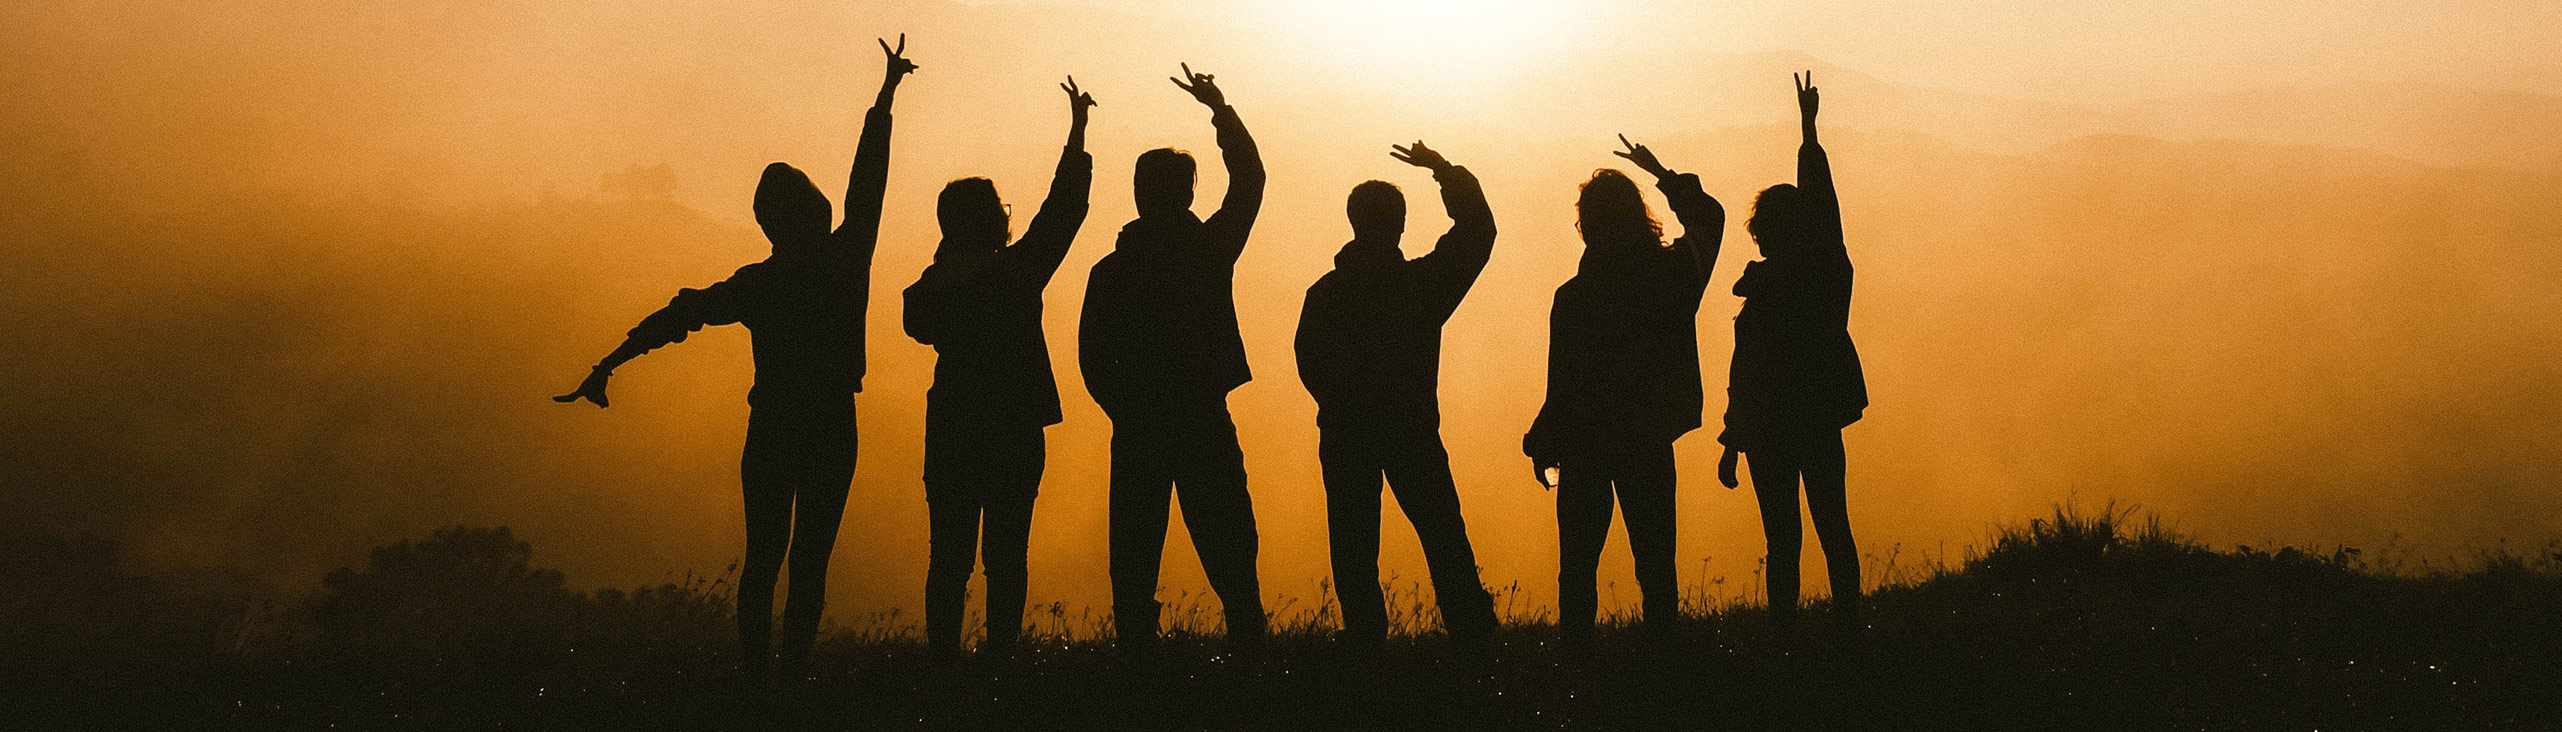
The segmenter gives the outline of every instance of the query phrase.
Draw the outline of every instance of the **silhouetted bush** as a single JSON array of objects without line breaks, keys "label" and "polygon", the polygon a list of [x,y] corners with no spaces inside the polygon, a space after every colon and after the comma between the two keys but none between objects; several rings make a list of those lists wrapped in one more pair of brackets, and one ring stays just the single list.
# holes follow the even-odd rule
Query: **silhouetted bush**
[{"label": "silhouetted bush", "polygon": [[364,570],[340,569],[328,574],[308,613],[317,635],[310,650],[332,660],[384,670],[425,672],[430,676],[504,680],[565,666],[592,666],[602,663],[645,664],[674,652],[698,657],[723,647],[731,614],[727,578],[686,581],[633,590],[605,589],[593,595],[568,589],[561,572],[532,566],[532,547],[505,527],[490,529],[457,526],[437,531],[427,540],[378,547]]},{"label": "silhouetted bush", "polygon": [[15,535],[0,538],[0,656],[20,669],[73,674],[128,673],[145,667],[197,662],[247,651],[254,641],[274,636],[272,589],[263,582],[240,572],[210,569],[140,571],[125,565],[116,542],[94,537]]}]

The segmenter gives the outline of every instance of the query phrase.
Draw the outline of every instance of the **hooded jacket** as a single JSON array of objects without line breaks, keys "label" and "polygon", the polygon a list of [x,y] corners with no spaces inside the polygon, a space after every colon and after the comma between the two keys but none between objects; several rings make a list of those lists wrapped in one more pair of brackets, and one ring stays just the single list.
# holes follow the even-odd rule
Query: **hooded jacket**
[{"label": "hooded jacket", "polygon": [[1336,268],[1308,288],[1295,343],[1300,379],[1319,405],[1318,424],[1324,429],[1437,429],[1440,418],[1437,389],[1443,328],[1488,262],[1496,234],[1494,219],[1476,178],[1463,167],[1453,166],[1434,173],[1453,224],[1429,254],[1407,261],[1393,241],[1347,243],[1336,257]]},{"label": "hooded jacket", "polygon": [[1745,300],[1735,322],[1735,349],[1729,375],[1729,402],[1720,443],[1748,453],[1770,438],[1838,430],[1859,420],[1868,402],[1859,356],[1847,330],[1853,279],[1841,223],[1839,203],[1824,149],[1810,141],[1799,148],[1799,186],[1805,198],[1809,238],[1804,246],[1749,264],[1733,291]]},{"label": "hooded jacket", "polygon": [[1704,399],[1697,343],[1696,313],[1720,249],[1725,222],[1723,206],[1704,192],[1696,175],[1681,174],[1657,183],[1683,227],[1683,235],[1668,247],[1649,242],[1596,242],[1589,246],[1576,275],[1558,288],[1552,309],[1546,401],[1522,444],[1526,455],[1546,465],[1573,456],[1667,444],[1701,425]]},{"label": "hooded jacket", "polygon": [[860,392],[866,364],[864,332],[869,294],[869,271],[875,248],[887,173],[892,119],[888,106],[876,104],[867,114],[849,178],[844,221],[831,232],[826,226],[833,207],[803,173],[779,162],[768,166],[756,194],[755,212],[775,250],[767,260],[741,267],[730,278],[702,289],[685,289],[629,331],[620,352],[633,355],[679,341],[705,326],[744,323],[752,333],[756,385],[750,392],[751,405],[780,405],[803,397]]},{"label": "hooded jacket", "polygon": [[1238,326],[1233,293],[1235,265],[1246,243],[1263,197],[1265,174],[1255,145],[1233,108],[1224,104],[1214,111],[1212,120],[1230,180],[1221,208],[1205,221],[1185,212],[1137,218],[1121,230],[1115,247],[1091,271],[1079,329],[1079,363],[1088,390],[1104,410],[1116,419],[1168,400],[1196,401],[1216,399],[1251,379]]},{"label": "hooded jacket", "polygon": [[1049,193],[1024,234],[1013,245],[991,248],[947,239],[938,246],[934,261],[904,294],[903,320],[906,334],[938,351],[934,382],[927,394],[929,424],[951,419],[1044,426],[1061,422],[1060,404],[1043,326],[1043,292],[1065,257],[1088,212],[1092,158],[1081,149],[1069,148],[1061,154]]}]

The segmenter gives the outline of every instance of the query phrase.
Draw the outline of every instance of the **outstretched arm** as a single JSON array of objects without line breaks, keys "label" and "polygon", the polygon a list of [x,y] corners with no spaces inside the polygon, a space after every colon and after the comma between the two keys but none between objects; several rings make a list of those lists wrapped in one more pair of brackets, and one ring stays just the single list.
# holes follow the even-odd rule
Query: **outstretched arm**
[{"label": "outstretched arm", "polygon": [[1430,263],[1435,271],[1444,273],[1453,289],[1451,306],[1456,307],[1456,298],[1463,295],[1488,263],[1496,233],[1495,222],[1479,182],[1466,168],[1451,163],[1419,139],[1411,147],[1393,146],[1391,156],[1403,162],[1431,170],[1440,187],[1445,209],[1453,220],[1452,227],[1438,241],[1433,251],[1417,260]]},{"label": "outstretched arm", "polygon": [[744,286],[735,278],[700,290],[683,288],[667,305],[649,315],[627,333],[626,339],[592,368],[590,373],[573,393],[554,397],[556,402],[571,403],[583,398],[602,408],[609,405],[606,389],[612,371],[628,361],[659,347],[684,341],[689,334],[706,326],[739,322]]},{"label": "outstretched arm", "polygon": [[1709,280],[1721,248],[1726,216],[1722,204],[1706,194],[1696,174],[1678,173],[1665,166],[1647,146],[1628,141],[1624,134],[1619,138],[1627,150],[1614,152],[1656,177],[1658,186],[1683,227],[1682,235],[1673,242],[1674,248],[1683,250],[1691,257],[1697,281],[1703,285]]},{"label": "outstretched arm", "polygon": [[1229,185],[1220,209],[1208,219],[1211,244],[1224,247],[1224,253],[1232,259],[1242,252],[1263,198],[1266,176],[1257,147],[1235,110],[1225,102],[1223,92],[1215,85],[1214,75],[1189,72],[1188,63],[1182,67],[1187,79],[1174,79],[1175,83],[1213,111],[1212,121],[1229,175]]},{"label": "outstretched arm", "polygon": [[1840,214],[1840,208],[1827,154],[1818,142],[1816,121],[1820,104],[1819,92],[1812,82],[1810,70],[1795,79],[1800,110],[1803,141],[1798,154],[1798,186],[1807,197],[1812,226],[1813,243],[1827,251],[1846,257]]},{"label": "outstretched arm", "polygon": [[1071,126],[1047,196],[1022,238],[1006,250],[1007,267],[1023,276],[1045,284],[1060,265],[1088,213],[1092,162],[1083,145],[1089,110],[1097,104],[1090,94],[1081,91],[1070,76],[1068,82],[1060,86],[1067,93],[1072,115]]},{"label": "outstretched arm", "polygon": [[867,258],[876,242],[889,164],[889,143],[893,127],[891,111],[896,91],[904,76],[917,70],[918,66],[903,56],[904,34],[895,49],[882,39],[880,45],[886,56],[885,74],[874,105],[868,111],[859,139],[844,200],[845,217],[835,233],[854,253]]}]

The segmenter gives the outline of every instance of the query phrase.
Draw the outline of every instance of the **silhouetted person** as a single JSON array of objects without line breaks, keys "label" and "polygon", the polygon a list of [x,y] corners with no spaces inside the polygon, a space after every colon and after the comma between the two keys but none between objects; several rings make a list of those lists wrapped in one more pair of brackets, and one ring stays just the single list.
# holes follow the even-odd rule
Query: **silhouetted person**
[{"label": "silhouetted person", "polygon": [[1630,144],[1620,155],[1653,175],[1685,231],[1668,248],[1635,183],[1617,170],[1599,170],[1582,186],[1577,223],[1586,247],[1576,275],[1557,289],[1552,315],[1546,402],[1523,443],[1541,485],[1548,486],[1547,469],[1556,468],[1560,555],[1559,628],[1568,639],[1589,639],[1597,610],[1596,572],[1616,501],[1628,530],[1648,628],[1666,630],[1678,619],[1678,593],[1674,560],[1676,472],[1672,442],[1700,425],[1703,403],[1695,315],[1720,248],[1725,216],[1722,206],[1703,191],[1696,175],[1671,172],[1643,145]]},{"label": "silhouetted person", "polygon": [[857,448],[855,400],[866,365],[864,336],[869,279],[887,174],[893,97],[900,79],[918,68],[903,56],[904,38],[896,50],[882,42],[888,65],[875,104],[867,114],[852,167],[842,223],[831,230],[832,205],[801,171],[780,162],[767,166],[756,190],[753,211],[774,249],[769,259],[740,268],[728,279],[702,289],[683,289],[663,308],[643,319],[563,402],[584,398],[607,407],[606,384],[613,368],[655,348],[681,341],[704,326],[742,323],[751,330],[756,374],[741,472],[744,495],[747,543],[737,596],[744,669],[753,683],[770,675],[774,588],[788,556],[792,585],[784,614],[780,657],[785,680],[797,681],[802,675],[821,615],[828,563],[855,467]]},{"label": "silhouetted person", "polygon": [[1792,626],[1799,593],[1799,557],[1802,541],[1798,497],[1800,481],[1824,553],[1838,622],[1844,630],[1856,632],[1861,591],[1859,560],[1846,511],[1845,458],[1840,430],[1860,419],[1868,401],[1858,354],[1847,330],[1853,278],[1828,159],[1815,134],[1819,97],[1809,72],[1797,85],[1803,134],[1796,185],[1778,184],[1759,193],[1747,227],[1764,258],[1748,264],[1733,291],[1745,301],[1735,321],[1735,348],[1730,373],[1719,480],[1731,489],[1738,451],[1747,457],[1766,535],[1768,596],[1774,625]]},{"label": "silhouetted person", "polygon": [[945,658],[958,652],[967,584],[983,543],[987,578],[985,651],[993,655],[1009,651],[1020,632],[1025,599],[1028,537],[1035,498],[1045,463],[1044,427],[1062,420],[1042,322],[1043,294],[1087,215],[1092,163],[1083,143],[1091,96],[1076,89],[1072,77],[1067,85],[1073,120],[1048,195],[1023,237],[1008,247],[1009,217],[990,180],[974,177],[951,181],[941,193],[937,213],[943,235],[932,263],[905,293],[904,325],[908,335],[937,349],[935,381],[927,396],[924,479],[930,511],[931,551],[926,586],[926,629],[930,648]]},{"label": "silhouetted person", "polygon": [[1437,383],[1443,327],[1488,262],[1496,232],[1491,211],[1474,176],[1418,141],[1411,149],[1395,148],[1396,159],[1432,170],[1453,225],[1430,254],[1408,261],[1398,247],[1407,218],[1404,196],[1393,184],[1374,180],[1355,186],[1346,203],[1355,236],[1335,257],[1336,267],[1309,288],[1295,342],[1300,378],[1319,406],[1320,452],[1327,503],[1332,568],[1342,612],[1343,640],[1373,648],[1387,635],[1387,613],[1376,570],[1380,539],[1381,484],[1384,478],[1421,538],[1446,628],[1455,641],[1472,644],[1488,638],[1496,624],[1490,596],[1481,586],[1439,426]]},{"label": "silhouetted person", "polygon": [[1135,163],[1134,192],[1139,217],[1122,228],[1115,249],[1092,268],[1079,331],[1080,365],[1088,390],[1113,421],[1110,491],[1110,562],[1118,643],[1127,652],[1145,652],[1155,641],[1160,604],[1154,601],[1172,492],[1180,490],[1182,512],[1210,583],[1221,599],[1231,643],[1257,643],[1266,629],[1256,573],[1257,538],[1247,478],[1225,394],[1250,379],[1232,298],[1234,270],[1262,201],[1266,177],[1254,142],[1210,75],[1189,73],[1174,82],[1208,107],[1229,175],[1229,188],[1220,209],[1205,221],[1190,212],[1196,164],[1187,153],[1168,148],[1147,151]]}]

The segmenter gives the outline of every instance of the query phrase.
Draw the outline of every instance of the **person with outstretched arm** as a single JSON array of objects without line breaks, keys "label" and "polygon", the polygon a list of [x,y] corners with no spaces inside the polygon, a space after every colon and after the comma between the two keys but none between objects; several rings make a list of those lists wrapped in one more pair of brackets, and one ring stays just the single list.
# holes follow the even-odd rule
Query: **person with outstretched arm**
[{"label": "person with outstretched arm", "polygon": [[950,181],[940,195],[937,212],[942,234],[932,263],[905,293],[905,333],[937,351],[934,383],[927,393],[924,474],[931,542],[926,587],[926,629],[929,648],[940,659],[958,656],[968,581],[983,552],[987,578],[984,653],[998,659],[1009,653],[1021,630],[1027,586],[1028,540],[1033,509],[1046,458],[1044,427],[1063,421],[1043,325],[1043,294],[1087,216],[1092,162],[1083,145],[1089,109],[1097,103],[1070,78],[1066,84],[1072,123],[1047,196],[1022,237],[1009,245],[1009,216],[991,181],[977,176]]},{"label": "person with outstretched arm", "polygon": [[1720,248],[1725,221],[1724,207],[1703,191],[1697,175],[1672,172],[1645,146],[1626,142],[1627,150],[1616,153],[1652,175],[1683,227],[1683,235],[1667,246],[1635,183],[1618,170],[1599,169],[1583,186],[1578,204],[1578,227],[1586,246],[1575,276],[1558,288],[1552,313],[1546,401],[1522,444],[1542,487],[1551,487],[1549,471],[1554,470],[1560,543],[1559,630],[1571,642],[1590,641],[1597,609],[1597,570],[1615,505],[1626,524],[1642,596],[1644,625],[1659,638],[1678,621],[1679,600],[1675,564],[1675,439],[1701,426],[1703,396],[1695,316]]},{"label": "person with outstretched arm", "polygon": [[823,608],[828,564],[855,466],[857,447],[855,400],[865,370],[865,325],[869,280],[887,176],[893,97],[902,78],[919,67],[903,56],[904,36],[896,49],[882,41],[887,67],[875,102],[865,119],[850,174],[843,221],[831,229],[833,206],[799,169],[779,162],[766,166],[753,198],[756,219],[774,248],[768,259],[739,268],[730,278],[699,290],[687,288],[630,330],[625,341],[597,364],[575,392],[554,398],[565,403],[583,399],[605,408],[608,378],[616,367],[657,347],[680,342],[702,327],[738,323],[750,328],[756,374],[741,470],[747,542],[737,597],[743,671],[750,685],[764,685],[775,673],[772,608],[777,581],[788,560],[793,584],[784,612],[779,665],[785,684],[801,680]]},{"label": "person with outstretched arm", "polygon": [[1783,630],[1792,628],[1799,594],[1802,533],[1798,499],[1800,482],[1826,561],[1836,622],[1844,634],[1857,634],[1862,593],[1859,560],[1846,509],[1845,453],[1840,431],[1861,418],[1868,402],[1860,359],[1847,329],[1854,272],[1847,253],[1839,205],[1825,150],[1818,143],[1816,121],[1820,99],[1809,72],[1796,82],[1803,138],[1798,154],[1798,182],[1772,186],[1759,193],[1747,228],[1763,258],[1748,264],[1732,290],[1745,301],[1734,322],[1735,342],[1721,444],[1720,482],[1732,489],[1739,455],[1747,461],[1767,540],[1767,595],[1774,625]]},{"label": "person with outstretched arm", "polygon": [[1169,148],[1150,150],[1137,159],[1133,184],[1138,217],[1121,229],[1115,248],[1092,268],[1079,327],[1079,365],[1089,393],[1112,420],[1109,546],[1117,643],[1126,653],[1143,658],[1155,642],[1160,605],[1155,598],[1170,502],[1179,490],[1183,515],[1210,583],[1222,602],[1230,644],[1248,648],[1260,643],[1266,627],[1256,570],[1258,540],[1243,458],[1225,395],[1251,379],[1238,327],[1233,292],[1234,271],[1262,202],[1266,176],[1255,143],[1211,75],[1191,73],[1173,81],[1212,111],[1211,120],[1230,178],[1222,206],[1206,220],[1191,213],[1195,164],[1189,153]]},{"label": "person with outstretched arm", "polygon": [[1309,287],[1295,342],[1300,378],[1319,406],[1320,446],[1334,584],[1341,608],[1343,642],[1364,651],[1375,650],[1387,635],[1387,613],[1378,577],[1382,480],[1392,489],[1423,545],[1446,631],[1454,642],[1470,647],[1488,641],[1496,625],[1490,596],[1481,585],[1441,435],[1437,391],[1443,328],[1488,263],[1496,233],[1492,212],[1474,175],[1418,141],[1411,147],[1393,147],[1395,159],[1433,171],[1452,225],[1429,254],[1408,261],[1398,247],[1407,221],[1404,195],[1394,184],[1373,180],[1355,186],[1346,204],[1355,236],[1335,256],[1336,268]]}]

